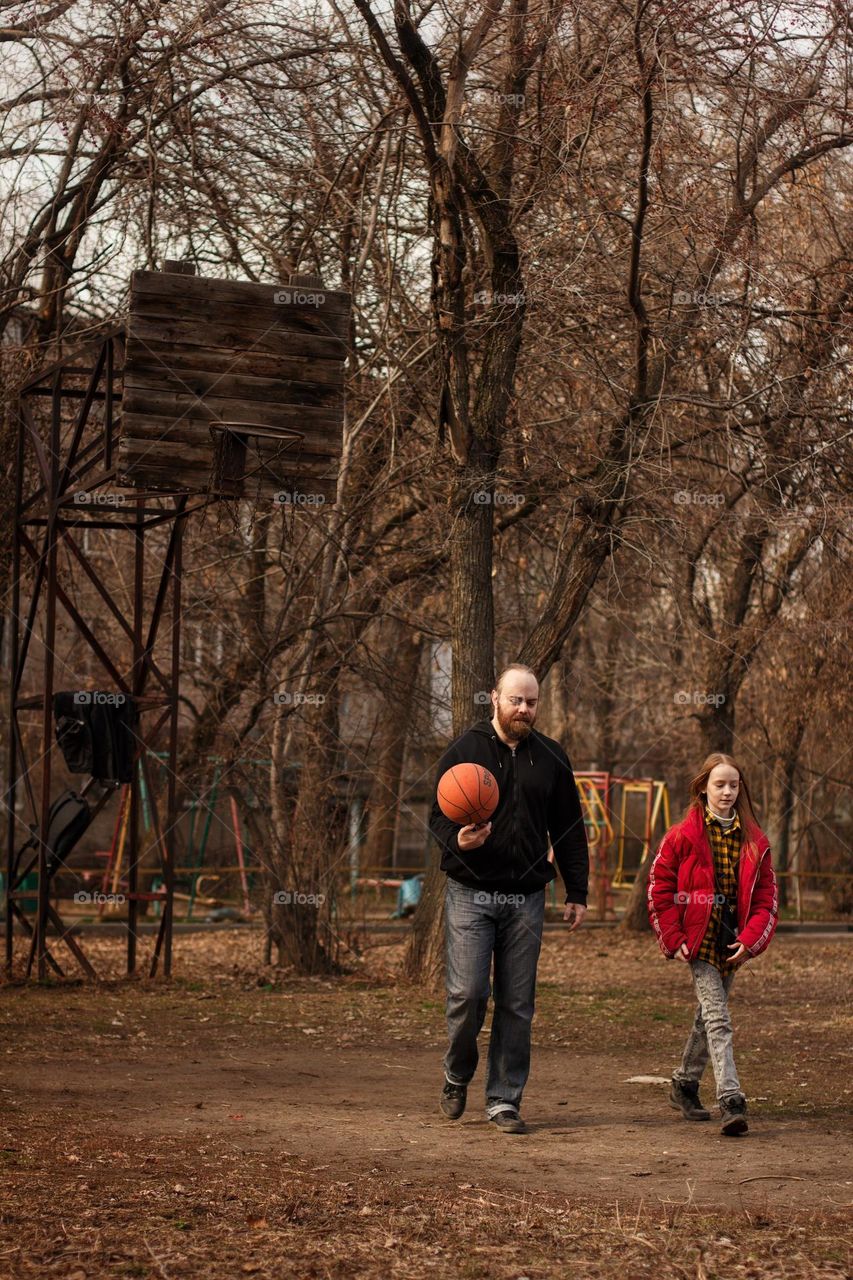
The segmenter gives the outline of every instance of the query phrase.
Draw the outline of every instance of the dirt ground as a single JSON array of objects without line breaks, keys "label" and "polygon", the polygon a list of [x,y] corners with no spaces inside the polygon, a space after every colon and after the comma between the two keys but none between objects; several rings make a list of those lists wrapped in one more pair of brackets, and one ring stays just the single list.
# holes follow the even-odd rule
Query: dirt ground
[{"label": "dirt ground", "polygon": [[88,1277],[385,1276],[543,1277],[547,1276],[836,1277],[850,1274],[849,1225],[853,1201],[850,940],[779,937],[769,953],[740,971],[732,997],[738,1066],[750,1103],[751,1134],[740,1141],[720,1137],[718,1123],[688,1124],[666,1105],[666,1085],[692,1016],[687,971],[663,960],[653,942],[602,930],[546,935],[541,964],[531,1077],[523,1106],[530,1133],[512,1138],[486,1126],[480,1070],[463,1121],[451,1125],[438,1112],[444,1034],[442,1001],[398,981],[399,943],[381,936],[336,980],[298,980],[262,965],[260,934],[235,930],[201,937],[178,936],[172,982],[117,981],[122,955],[117,940],[86,940],[86,948],[105,982],[0,988],[3,1075],[0,1138],[0,1277]]}]

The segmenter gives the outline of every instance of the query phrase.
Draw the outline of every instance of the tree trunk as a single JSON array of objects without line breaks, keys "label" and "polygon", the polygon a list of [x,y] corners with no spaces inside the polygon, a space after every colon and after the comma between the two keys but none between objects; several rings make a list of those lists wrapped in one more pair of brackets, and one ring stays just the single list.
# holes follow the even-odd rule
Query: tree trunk
[{"label": "tree trunk", "polygon": [[531,666],[542,682],[571,635],[603,565],[610,555],[610,542],[607,532],[617,521],[617,514],[612,506],[598,524],[599,513],[583,510],[567,519],[566,548],[554,573],[552,584],[538,618],[522,647],[518,661]]},{"label": "tree trunk", "polygon": [[[304,704],[296,734],[286,734],[284,714],[278,716],[273,739],[273,836],[272,861],[274,888],[270,909],[270,932],[280,966],[288,965],[305,974],[322,974],[336,969],[338,960],[337,936],[332,924],[335,912],[335,871],[344,837],[337,838],[334,824],[335,798],[331,786],[336,766],[336,700],[331,692],[322,695],[312,689],[310,697],[324,697],[326,701]],[[299,780],[295,802],[289,804],[285,793],[286,739],[298,740]]]},{"label": "tree trunk", "polygon": [[[777,871],[786,872],[790,869],[791,832],[793,812],[796,801],[793,785],[805,726],[799,722],[794,736],[778,764],[778,773],[775,769],[771,777],[770,805],[766,821],[774,864]],[[789,899],[787,876],[781,875],[778,880],[779,907],[787,906]]]},{"label": "tree trunk", "polygon": [[412,636],[411,629],[392,618],[385,629],[388,667],[393,673],[387,687],[387,697],[383,702],[377,742],[377,761],[367,809],[367,828],[363,853],[363,864],[374,869],[392,866],[400,795],[400,785],[412,709],[420,666],[420,638]]},{"label": "tree trunk", "polygon": [[[494,685],[494,610],[492,584],[493,544],[492,486],[482,467],[470,465],[462,470],[456,488],[457,510],[457,529],[451,549],[452,706],[454,737],[460,735],[476,720],[490,717],[491,707],[487,697]],[[485,496],[489,502],[478,501]]]},{"label": "tree trunk", "polygon": [[736,691],[729,686],[724,693],[713,690],[705,696],[716,696],[725,698],[718,706],[710,705],[698,718],[702,745],[705,756],[715,752],[733,754],[735,718],[735,703]]},{"label": "tree trunk", "polygon": [[434,851],[424,882],[421,900],[412,921],[412,932],[403,963],[404,977],[417,982],[429,991],[439,992],[443,988],[445,959],[444,903],[445,875],[440,869],[438,852]]},{"label": "tree trunk", "polygon": [[601,688],[597,708],[599,724],[598,745],[598,756],[601,770],[613,771],[617,752],[617,724],[619,695],[616,688],[622,684],[622,673],[619,669],[618,664],[622,631],[620,623],[608,627],[604,669],[600,680]]},{"label": "tree trunk", "polygon": [[621,925],[622,929],[632,932],[651,932],[651,926],[648,915],[647,902],[647,895],[650,872],[654,854],[651,850],[640,866],[630,893]]},{"label": "tree trunk", "polygon": [[[453,736],[458,738],[475,720],[489,716],[491,703],[483,699],[494,687],[494,619],[492,585],[493,522],[491,502],[473,501],[473,495],[487,493],[491,499],[491,488],[486,489],[480,470],[467,466],[462,474],[467,476],[467,485],[461,477],[456,487],[461,509],[458,519],[458,531],[451,549],[452,646],[452,692]],[[430,989],[440,989],[444,973],[444,889],[446,881],[437,856],[425,878],[421,900],[412,920],[412,931],[403,966],[406,975]]]}]

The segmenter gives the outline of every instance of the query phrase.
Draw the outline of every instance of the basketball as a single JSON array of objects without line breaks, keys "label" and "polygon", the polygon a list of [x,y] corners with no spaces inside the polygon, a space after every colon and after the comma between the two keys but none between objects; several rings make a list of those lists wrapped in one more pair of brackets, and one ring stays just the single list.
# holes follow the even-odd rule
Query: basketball
[{"label": "basketball", "polygon": [[453,766],[442,775],[437,787],[437,799],[442,812],[449,819],[463,826],[486,822],[492,815],[499,801],[499,790],[495,777],[484,767],[470,762]]}]

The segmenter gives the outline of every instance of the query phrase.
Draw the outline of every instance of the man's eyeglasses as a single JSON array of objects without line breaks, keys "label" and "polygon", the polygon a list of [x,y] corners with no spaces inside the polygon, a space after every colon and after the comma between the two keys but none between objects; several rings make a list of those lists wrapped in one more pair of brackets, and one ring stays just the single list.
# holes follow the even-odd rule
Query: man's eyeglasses
[{"label": "man's eyeglasses", "polygon": [[525,704],[525,703],[534,710],[538,702],[538,698],[525,699],[524,697],[516,696],[508,696],[507,700],[513,707],[518,708]]}]

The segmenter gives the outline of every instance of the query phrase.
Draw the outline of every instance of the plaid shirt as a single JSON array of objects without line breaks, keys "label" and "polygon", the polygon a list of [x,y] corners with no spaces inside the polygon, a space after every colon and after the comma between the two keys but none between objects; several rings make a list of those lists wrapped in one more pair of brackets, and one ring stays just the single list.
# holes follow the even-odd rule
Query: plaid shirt
[{"label": "plaid shirt", "polygon": [[[739,816],[735,813],[734,822],[726,831],[706,804],[705,811],[705,824],[714,860],[715,878],[715,891],[733,899],[737,893],[737,878],[742,832]],[[729,959],[731,954],[726,945],[736,939],[729,937],[721,937],[722,907],[714,903],[707,929],[696,958],[712,964],[724,974],[734,968]]]}]

